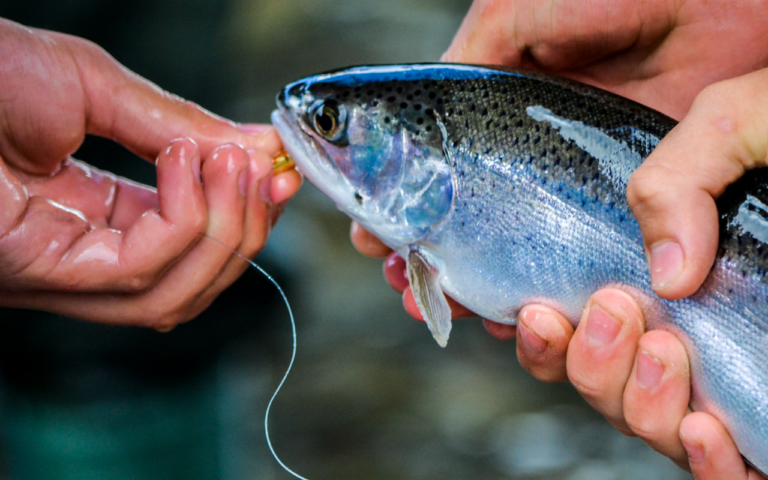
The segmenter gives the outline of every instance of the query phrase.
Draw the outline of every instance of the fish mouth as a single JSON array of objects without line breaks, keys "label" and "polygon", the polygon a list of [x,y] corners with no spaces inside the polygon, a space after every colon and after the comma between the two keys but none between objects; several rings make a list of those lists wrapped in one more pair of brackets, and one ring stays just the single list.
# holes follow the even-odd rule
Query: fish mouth
[{"label": "fish mouth", "polygon": [[343,193],[352,191],[347,181],[341,174],[323,148],[317,144],[313,137],[304,130],[304,126],[293,116],[290,108],[278,102],[278,108],[271,113],[271,120],[279,135],[287,152],[293,159],[299,172],[324,194],[333,200],[341,210],[345,211],[354,218],[361,213],[353,195]]}]

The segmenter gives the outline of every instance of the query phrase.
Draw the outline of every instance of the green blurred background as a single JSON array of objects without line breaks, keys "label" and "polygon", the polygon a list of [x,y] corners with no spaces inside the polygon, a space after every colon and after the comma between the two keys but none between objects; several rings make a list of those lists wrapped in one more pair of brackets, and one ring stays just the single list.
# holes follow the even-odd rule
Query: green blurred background
[{"label": "green blurred background", "polygon": [[[514,342],[500,342],[486,335],[479,320],[458,321],[447,350],[438,349],[424,325],[411,320],[402,310],[400,299],[383,281],[380,262],[357,255],[348,240],[348,220],[311,186],[307,184],[287,209],[258,261],[284,285],[298,320],[299,350],[295,369],[274,407],[271,428],[275,448],[289,466],[309,479],[559,479],[578,480],[685,479],[690,477],[634,439],[623,437],[584,404],[569,385],[547,385],[531,379],[516,362]],[[263,415],[268,399],[288,363],[291,341],[287,315],[275,289],[252,269],[199,318],[168,333],[94,325],[40,312],[0,310],[1,431],[0,479],[106,479],[267,480],[292,478],[270,457],[263,431]],[[302,76],[352,64],[435,61],[447,46],[469,5],[469,0],[40,0],[32,2],[2,0],[0,15],[24,24],[79,35],[100,44],[123,64],[168,90],[236,121],[267,122],[279,87]],[[136,180],[153,184],[154,168],[106,140],[89,138],[76,157]]]}]

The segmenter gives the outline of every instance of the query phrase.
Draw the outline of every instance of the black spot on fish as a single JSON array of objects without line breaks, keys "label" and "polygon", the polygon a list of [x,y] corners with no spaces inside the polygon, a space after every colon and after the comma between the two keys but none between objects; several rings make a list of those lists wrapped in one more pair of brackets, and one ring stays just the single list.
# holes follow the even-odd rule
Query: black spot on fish
[{"label": "black spot on fish", "polygon": [[435,92],[430,92],[428,96],[429,99],[433,100],[437,97],[437,93]]},{"label": "black spot on fish", "polygon": [[408,106],[409,105],[405,102],[401,102],[400,105],[401,109],[406,109]]},{"label": "black spot on fish", "polygon": [[395,102],[396,99],[395,96],[389,96],[387,99],[387,101],[391,103]]},{"label": "black spot on fish", "polygon": [[389,124],[391,120],[390,121],[390,117],[386,116],[384,119],[384,122],[387,124]]},{"label": "black spot on fish", "polygon": [[420,117],[417,120],[417,124],[420,125],[424,123],[424,119]]},{"label": "black spot on fish", "polygon": [[417,111],[421,110],[422,106],[421,104],[414,104],[413,108]]},{"label": "black spot on fish", "polygon": [[413,99],[413,95],[410,94],[406,96],[406,98],[408,101],[412,101]]}]

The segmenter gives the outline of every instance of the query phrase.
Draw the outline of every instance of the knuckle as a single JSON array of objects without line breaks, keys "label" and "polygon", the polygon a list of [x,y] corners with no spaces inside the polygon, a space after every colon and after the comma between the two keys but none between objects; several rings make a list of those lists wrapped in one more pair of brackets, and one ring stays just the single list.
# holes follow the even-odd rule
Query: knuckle
[{"label": "knuckle", "polygon": [[668,191],[668,187],[669,179],[678,174],[666,165],[661,163],[641,165],[630,178],[627,187],[626,193],[629,206],[634,210],[639,206],[654,203],[663,197],[664,193]]},{"label": "knuckle", "polygon": [[557,366],[553,367],[549,366],[531,365],[530,368],[525,369],[535,378],[540,381],[548,383],[555,383],[567,380],[567,374],[564,368]]},{"label": "knuckle", "polygon": [[658,437],[658,425],[654,418],[650,416],[642,414],[642,410],[639,411],[626,405],[625,408],[625,417],[624,419],[629,429],[634,434],[644,440],[653,441]]},{"label": "knuckle", "polygon": [[168,332],[172,330],[177,326],[183,322],[183,309],[173,306],[162,305],[153,310],[147,315],[146,319],[148,327],[160,332]]},{"label": "knuckle", "polygon": [[144,272],[136,272],[124,276],[122,280],[123,287],[127,292],[137,293],[145,291],[151,288],[157,280],[157,275],[153,272]]},{"label": "knuckle", "polygon": [[568,379],[580,395],[592,405],[596,408],[603,403],[605,396],[605,390],[603,384],[598,384],[588,377],[586,377],[568,372]]}]

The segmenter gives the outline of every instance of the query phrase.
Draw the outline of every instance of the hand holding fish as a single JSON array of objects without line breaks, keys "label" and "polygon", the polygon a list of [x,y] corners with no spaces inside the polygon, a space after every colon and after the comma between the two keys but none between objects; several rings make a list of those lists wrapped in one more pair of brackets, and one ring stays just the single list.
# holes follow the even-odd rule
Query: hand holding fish
[{"label": "hand holding fish", "polygon": [[[97,46],[75,37],[25,27],[0,19],[0,96],[0,306],[39,309],[104,323],[147,326],[166,331],[198,314],[246,269],[246,264],[204,234],[217,239],[246,256],[254,256],[264,244],[282,203],[288,200],[300,185],[298,174],[289,172],[273,177],[271,158],[282,146],[269,126],[235,125],[162,90],[124,68]],[[145,159],[157,163],[158,191],[95,169],[71,157],[89,133],[113,139]]]}]

